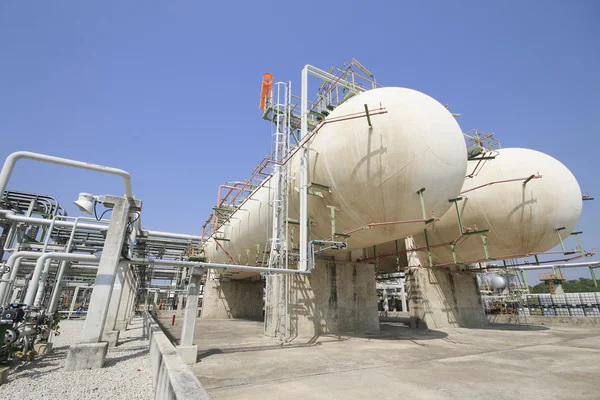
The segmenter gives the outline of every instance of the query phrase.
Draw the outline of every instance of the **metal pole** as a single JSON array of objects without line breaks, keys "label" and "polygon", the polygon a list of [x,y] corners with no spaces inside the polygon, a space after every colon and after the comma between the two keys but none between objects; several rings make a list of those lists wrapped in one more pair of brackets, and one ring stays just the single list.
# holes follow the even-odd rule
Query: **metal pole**
[{"label": "metal pole", "polygon": [[[309,143],[305,143],[304,147],[302,150],[300,164],[300,186],[299,190],[300,194],[299,227],[300,234],[299,243],[299,270],[303,271],[307,271],[307,261],[308,233],[307,234],[308,224],[307,206],[308,198],[308,170],[309,156],[307,147]],[[302,71],[301,84],[301,140],[308,136],[308,65],[306,65]]]}]

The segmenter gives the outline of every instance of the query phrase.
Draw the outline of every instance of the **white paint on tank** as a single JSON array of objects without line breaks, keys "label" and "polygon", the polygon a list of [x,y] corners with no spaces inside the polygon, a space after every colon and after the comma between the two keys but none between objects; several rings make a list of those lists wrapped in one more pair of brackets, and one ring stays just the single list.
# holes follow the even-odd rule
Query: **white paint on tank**
[{"label": "white paint on tank", "polygon": [[[522,255],[548,251],[560,243],[557,232],[558,228],[565,227],[559,232],[562,238],[567,237],[575,227],[580,217],[582,206],[581,190],[574,175],[561,163],[549,155],[533,150],[518,148],[507,148],[499,150],[495,159],[487,161],[475,176],[465,179],[461,192],[493,182],[528,177],[534,174],[543,176],[539,179],[534,179],[523,185],[523,181],[493,184],[462,194],[463,200],[458,202],[464,227],[490,230],[486,235],[489,256],[496,259],[513,258],[517,255]],[[428,230],[431,245],[447,243],[458,239],[460,235],[456,211],[453,206],[445,215]],[[456,255],[459,262],[466,263],[484,259],[485,253],[481,235],[470,235],[462,242],[456,245]],[[446,245],[432,249],[433,260],[435,264],[451,263],[453,260],[450,245]],[[424,235],[420,234],[414,237],[419,247],[426,245]],[[477,161],[470,161],[467,169],[470,174],[475,168]]]},{"label": "white paint on tank", "polygon": [[[427,215],[442,216],[450,206],[447,199],[458,196],[467,169],[466,148],[461,130],[455,119],[444,106],[429,96],[411,89],[393,87],[372,90],[359,94],[336,108],[327,119],[331,120],[363,112],[365,103],[373,113],[383,107],[388,113],[371,116],[372,128],[368,126],[366,117],[325,124],[310,142],[309,182],[331,187],[331,193],[317,188],[310,189],[321,193],[323,197],[309,196],[308,214],[311,221],[311,239],[325,239],[331,237],[330,206],[336,207],[336,232],[342,233],[372,223],[422,219],[420,200],[417,191],[423,187]],[[258,189],[244,205],[234,214],[229,226],[220,228],[221,235],[230,240],[219,242],[234,259],[246,263],[255,264],[256,258],[261,260],[271,227],[272,210],[268,203],[272,196],[268,181],[263,188]],[[422,222],[375,227],[354,233],[348,240],[348,249],[363,248],[414,234],[424,228]],[[292,159],[292,176],[290,192],[289,217],[297,220],[299,208],[299,156]],[[214,262],[228,262],[228,258],[212,239],[207,244],[207,257]],[[298,226],[295,227],[293,248],[298,246]]]}]

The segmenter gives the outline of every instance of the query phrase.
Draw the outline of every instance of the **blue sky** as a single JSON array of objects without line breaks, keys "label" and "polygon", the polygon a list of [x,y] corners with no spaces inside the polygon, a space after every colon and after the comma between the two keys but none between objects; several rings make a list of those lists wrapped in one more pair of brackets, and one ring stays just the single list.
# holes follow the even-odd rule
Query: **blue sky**
[{"label": "blue sky", "polygon": [[[197,234],[216,200],[218,185],[226,181],[245,179],[270,146],[270,128],[257,108],[262,73],[272,72],[276,80],[293,80],[299,88],[300,70],[307,63],[326,69],[355,57],[370,69],[385,86],[407,86],[427,93],[463,115],[459,121],[464,131],[474,128],[495,133],[505,147],[527,147],[547,153],[562,161],[576,175],[583,191],[596,195],[598,201],[584,203],[584,213],[578,229],[585,232],[583,243],[587,249],[600,250],[600,185],[598,181],[598,117],[600,108],[600,2],[592,0],[565,1],[476,1],[302,2],[206,2],[194,1],[0,2],[0,158],[18,150],[29,150],[122,168],[132,173],[134,192],[144,203],[143,223],[147,228]],[[15,171],[9,189],[55,194],[71,214],[77,214],[71,202],[81,192],[124,194],[121,180],[113,177],[22,160]]]}]

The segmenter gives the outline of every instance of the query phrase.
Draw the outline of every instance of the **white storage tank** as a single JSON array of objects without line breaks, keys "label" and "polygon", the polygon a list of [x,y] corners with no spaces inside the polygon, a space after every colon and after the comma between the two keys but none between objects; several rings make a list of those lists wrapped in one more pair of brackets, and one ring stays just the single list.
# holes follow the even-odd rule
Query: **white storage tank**
[{"label": "white storage tank", "polygon": [[[480,230],[489,229],[485,234],[489,257],[495,259],[510,258],[548,251],[560,243],[558,232],[563,239],[570,234],[578,222],[582,208],[582,196],[576,178],[562,163],[548,155],[534,150],[518,148],[499,149],[494,159],[481,162],[477,168],[478,161],[469,161],[468,173],[475,171],[474,176],[466,178],[461,193],[462,201],[458,201],[463,227]],[[431,246],[456,241],[460,236],[457,213],[454,206],[427,231]],[[481,234],[465,236],[455,247],[458,263],[469,263],[485,259],[485,253]],[[432,248],[434,264],[452,263],[453,259],[450,245]],[[424,235],[420,234],[414,237],[418,247],[426,246]],[[524,180],[517,179],[541,175],[540,179],[532,179],[524,185]],[[516,180],[511,182],[499,183],[507,180]]]},{"label": "white storage tank", "polygon": [[[370,224],[422,219],[422,210],[418,191],[425,187],[424,200],[427,216],[444,214],[450,206],[447,199],[458,196],[467,168],[466,147],[461,129],[455,119],[445,107],[431,97],[411,89],[392,87],[372,90],[359,94],[333,110],[326,121],[337,121],[325,124],[310,142],[309,183],[319,196],[309,196],[308,216],[312,222],[310,229],[310,239],[326,239],[331,237],[330,205],[334,207],[336,232],[344,233]],[[268,181],[264,188],[258,189],[233,217],[228,226],[220,229],[219,235],[229,240],[219,242],[237,262],[255,264],[256,258],[261,260],[271,227],[272,211],[268,201],[272,195]],[[389,224],[356,231],[348,240],[348,249],[363,248],[414,234],[423,229],[424,223]],[[298,219],[299,209],[299,176],[300,151],[291,162],[292,178],[290,185],[289,218]],[[228,262],[228,257],[211,239],[207,245],[207,257],[214,262]],[[347,116],[364,114],[366,104],[371,113],[372,128],[365,117],[346,119]],[[298,247],[299,227],[295,226],[293,247]],[[323,186],[329,187],[331,191],[323,190]]]}]

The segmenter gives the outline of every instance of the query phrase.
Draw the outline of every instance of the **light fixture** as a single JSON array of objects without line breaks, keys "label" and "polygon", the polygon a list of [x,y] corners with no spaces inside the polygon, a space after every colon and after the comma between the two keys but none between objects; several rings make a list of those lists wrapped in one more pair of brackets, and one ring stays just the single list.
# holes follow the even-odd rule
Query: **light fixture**
[{"label": "light fixture", "polygon": [[88,214],[92,215],[94,208],[94,202],[95,200],[93,195],[89,193],[80,193],[78,199],[79,200],[74,201],[74,204],[82,211],[87,213]]}]

